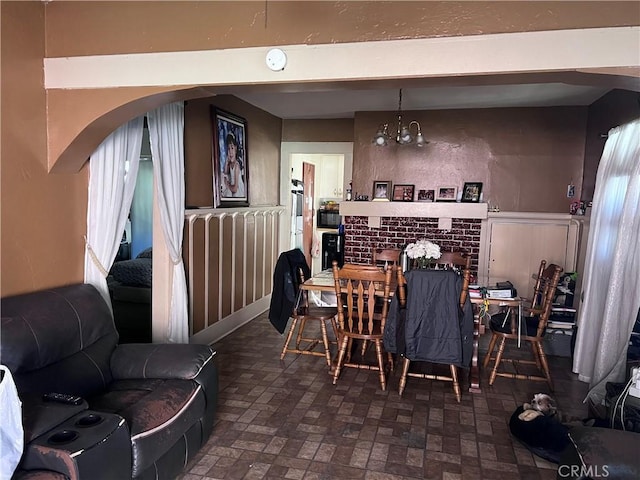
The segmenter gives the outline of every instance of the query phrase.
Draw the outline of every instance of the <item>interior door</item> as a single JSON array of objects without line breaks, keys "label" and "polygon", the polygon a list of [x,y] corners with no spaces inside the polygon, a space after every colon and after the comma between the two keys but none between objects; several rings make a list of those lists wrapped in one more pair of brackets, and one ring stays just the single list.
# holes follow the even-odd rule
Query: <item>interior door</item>
[{"label": "interior door", "polygon": [[315,166],[310,163],[303,162],[303,179],[304,189],[303,212],[303,252],[308,265],[311,267],[312,263],[311,253],[313,237],[314,202],[315,178]]}]

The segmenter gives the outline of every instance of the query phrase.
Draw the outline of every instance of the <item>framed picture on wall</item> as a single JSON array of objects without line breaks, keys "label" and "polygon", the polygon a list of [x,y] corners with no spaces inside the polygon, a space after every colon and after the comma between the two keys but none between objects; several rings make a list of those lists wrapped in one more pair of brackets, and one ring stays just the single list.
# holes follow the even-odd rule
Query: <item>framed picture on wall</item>
[{"label": "framed picture on wall", "polygon": [[393,198],[392,196],[393,201],[397,201],[412,202],[414,199],[414,185],[402,184],[395,184],[393,187]]},{"label": "framed picture on wall", "polygon": [[249,169],[247,142],[247,123],[245,119],[212,106],[213,154],[213,177],[214,207],[237,206],[249,206],[249,185],[248,181]]},{"label": "framed picture on wall", "polygon": [[372,197],[373,201],[389,201],[391,196],[391,185],[392,185],[391,181],[374,181],[373,188],[373,192]]},{"label": "framed picture on wall", "polygon": [[465,182],[463,189],[461,201],[464,202],[475,203],[479,203],[483,184],[480,182]]},{"label": "framed picture on wall", "polygon": [[441,202],[455,202],[457,198],[457,187],[445,186],[447,187],[438,187],[436,201]]}]

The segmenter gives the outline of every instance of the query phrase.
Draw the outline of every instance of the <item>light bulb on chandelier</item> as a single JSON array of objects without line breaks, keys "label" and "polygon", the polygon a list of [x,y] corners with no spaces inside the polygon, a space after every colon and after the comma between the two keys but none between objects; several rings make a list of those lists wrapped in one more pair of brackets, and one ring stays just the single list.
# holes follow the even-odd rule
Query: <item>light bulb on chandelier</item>
[{"label": "light bulb on chandelier", "polygon": [[[403,123],[402,104],[402,88],[399,91],[399,96],[397,120],[397,126],[394,140],[398,144],[403,145],[414,144],[421,148],[428,143],[423,136],[419,122],[415,120],[411,121],[407,124]],[[373,139],[373,143],[377,146],[386,146],[391,139],[392,138],[389,132],[389,123],[380,125]],[[411,130],[414,125],[416,128],[416,132],[415,136],[412,135]]]}]

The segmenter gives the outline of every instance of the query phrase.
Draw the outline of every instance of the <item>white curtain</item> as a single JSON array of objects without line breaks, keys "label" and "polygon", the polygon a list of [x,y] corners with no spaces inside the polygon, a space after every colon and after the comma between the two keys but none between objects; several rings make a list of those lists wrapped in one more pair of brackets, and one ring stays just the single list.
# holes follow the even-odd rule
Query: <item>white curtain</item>
[{"label": "white curtain", "polygon": [[173,103],[159,108],[147,114],[152,155],[158,195],[158,206],[165,240],[170,257],[173,263],[172,293],[169,316],[169,326],[166,341],[172,343],[189,343],[186,278],[182,258],[182,250],[185,202],[184,174],[184,103]]},{"label": "white curtain", "polygon": [[[109,306],[111,305],[106,278],[117,253],[123,234],[135,186],[140,156],[143,128],[143,118],[139,117],[120,127],[104,140],[91,156],[89,164],[89,181],[86,246],[85,251],[84,281],[95,286],[102,295]],[[129,163],[128,173],[126,169],[127,159]]]},{"label": "white curtain", "polygon": [[606,382],[623,382],[626,377],[626,365],[627,347],[640,304],[640,118],[630,123],[613,129],[609,133],[598,169],[591,222],[586,254],[584,278],[584,298],[580,309],[573,369],[579,376],[580,380],[590,383],[589,400],[596,404],[601,404],[605,396]]}]

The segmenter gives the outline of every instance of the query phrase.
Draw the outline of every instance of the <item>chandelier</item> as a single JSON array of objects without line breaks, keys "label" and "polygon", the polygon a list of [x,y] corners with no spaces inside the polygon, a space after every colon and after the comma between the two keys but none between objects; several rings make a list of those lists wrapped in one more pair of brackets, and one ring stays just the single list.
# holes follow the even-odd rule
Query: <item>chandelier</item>
[{"label": "chandelier", "polygon": [[[402,106],[402,88],[399,92],[398,110],[397,117],[397,124],[395,134],[395,138],[391,136],[389,129],[390,124],[386,123],[379,126],[378,130],[373,139],[373,143],[377,146],[386,146],[391,139],[395,140],[396,143],[402,145],[414,144],[421,148],[428,143],[424,138],[422,134],[419,122],[414,120],[406,124],[403,121]],[[416,136],[412,135],[411,130],[412,126],[416,126]]]}]

